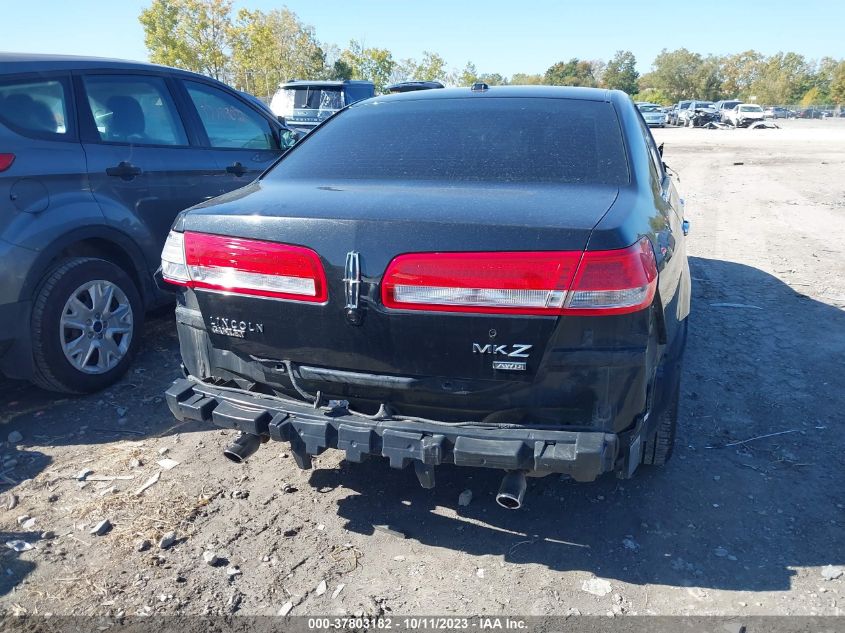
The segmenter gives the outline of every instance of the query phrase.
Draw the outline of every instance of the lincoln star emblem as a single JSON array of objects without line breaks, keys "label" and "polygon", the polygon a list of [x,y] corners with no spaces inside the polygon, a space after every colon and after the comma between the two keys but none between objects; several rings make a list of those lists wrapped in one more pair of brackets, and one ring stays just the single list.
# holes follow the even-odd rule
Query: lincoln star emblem
[{"label": "lincoln star emblem", "polygon": [[344,272],[344,285],[346,302],[345,311],[346,317],[349,322],[354,325],[360,325],[363,319],[363,315],[359,305],[360,301],[361,276],[359,254],[354,251],[350,251],[346,256]]}]

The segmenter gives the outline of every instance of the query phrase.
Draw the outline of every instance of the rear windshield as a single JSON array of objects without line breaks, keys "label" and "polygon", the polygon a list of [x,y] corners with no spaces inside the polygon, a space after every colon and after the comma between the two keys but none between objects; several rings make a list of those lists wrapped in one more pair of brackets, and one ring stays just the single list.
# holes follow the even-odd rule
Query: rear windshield
[{"label": "rear windshield", "polygon": [[284,98],[291,112],[295,109],[327,109],[336,110],[343,107],[342,89],[338,88],[316,87],[299,87],[295,88],[287,88],[283,90]]},{"label": "rear windshield", "polygon": [[640,111],[645,113],[648,112],[662,112],[662,108],[656,105],[647,104],[649,105],[639,105],[638,107]]},{"label": "rear windshield", "polygon": [[603,102],[548,98],[496,98],[490,97],[386,102],[369,102],[349,109],[322,126],[298,146],[267,175],[267,179],[366,179],[397,180],[574,183],[619,185],[628,183],[629,175],[620,128],[613,105]]},{"label": "rear windshield", "polygon": [[739,105],[739,111],[746,112],[761,112],[762,108],[757,105]]}]

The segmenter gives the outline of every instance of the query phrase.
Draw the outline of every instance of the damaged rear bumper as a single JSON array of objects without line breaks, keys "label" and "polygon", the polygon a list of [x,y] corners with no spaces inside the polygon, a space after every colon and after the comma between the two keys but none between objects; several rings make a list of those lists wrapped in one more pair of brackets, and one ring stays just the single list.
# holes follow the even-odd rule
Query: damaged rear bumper
[{"label": "damaged rear bumper", "polygon": [[445,463],[467,466],[522,471],[535,475],[561,473],[583,482],[592,481],[602,474],[616,470],[624,477],[631,476],[640,460],[640,423],[630,432],[618,434],[595,431],[546,430],[527,427],[503,428],[466,424],[394,419],[375,419],[340,409],[330,411],[295,402],[232,389],[223,389],[188,379],[178,379],[165,393],[170,411],[180,420],[195,420],[289,443],[299,467],[310,468],[312,455],[317,455],[330,448],[344,450],[348,461],[361,462],[369,455],[385,456],[392,467],[401,468],[413,464],[423,486],[428,476],[433,486],[433,467]]}]

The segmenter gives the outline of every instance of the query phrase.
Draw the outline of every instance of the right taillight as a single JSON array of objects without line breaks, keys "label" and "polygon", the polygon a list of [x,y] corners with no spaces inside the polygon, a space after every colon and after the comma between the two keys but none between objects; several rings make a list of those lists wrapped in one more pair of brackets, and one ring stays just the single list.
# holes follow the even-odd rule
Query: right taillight
[{"label": "right taillight", "polygon": [[584,253],[564,304],[564,313],[576,315],[606,315],[636,312],[649,306],[655,295],[657,283],[657,268],[653,249],[650,240],[644,237],[632,246],[621,250],[589,251]]},{"label": "right taillight", "polygon": [[654,298],[657,282],[657,270],[653,249],[647,237],[628,248],[608,251],[502,252],[435,252],[402,254],[393,259],[386,270],[382,285],[382,302],[389,309],[466,313],[509,314],[548,316],[565,314],[591,316],[631,313],[648,307]]}]

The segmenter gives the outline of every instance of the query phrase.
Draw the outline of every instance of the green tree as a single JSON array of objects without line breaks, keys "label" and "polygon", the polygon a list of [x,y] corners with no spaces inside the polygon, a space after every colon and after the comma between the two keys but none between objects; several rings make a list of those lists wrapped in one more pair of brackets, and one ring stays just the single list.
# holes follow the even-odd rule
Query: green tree
[{"label": "green tree", "polygon": [[705,98],[698,94],[700,79],[697,75],[701,68],[703,61],[700,55],[682,48],[674,51],[662,50],[655,59],[653,63],[653,70],[642,78],[643,88],[651,88],[659,90],[668,96],[673,103],[684,99]]},{"label": "green tree", "polygon": [[489,86],[497,86],[508,85],[509,82],[507,78],[502,75],[498,73],[483,73],[478,77],[478,81],[485,83]]},{"label": "green tree", "polygon": [[418,65],[416,60],[412,58],[407,58],[396,61],[391,72],[390,81],[392,83],[408,81],[415,79],[417,72]]},{"label": "green tree", "polygon": [[845,104],[845,60],[839,62],[833,71],[830,87],[830,99],[837,104]]},{"label": "green tree", "polygon": [[396,63],[389,50],[377,48],[367,48],[360,41],[352,40],[349,45],[341,54],[340,59],[352,69],[352,78],[372,81],[375,85],[376,93],[383,93],[390,80]]},{"label": "green tree", "polygon": [[[313,28],[302,23],[295,13],[285,8],[267,11],[240,9],[230,31],[233,70],[237,87],[268,96],[272,94],[279,83],[298,78],[313,79],[324,75],[325,55],[317,39]],[[335,64],[334,72],[346,70]]]},{"label": "green tree", "polygon": [[353,70],[351,66],[342,60],[338,59],[333,64],[330,71],[327,74],[327,78],[331,80],[348,80],[353,78]]},{"label": "green tree", "polygon": [[766,57],[753,49],[736,54],[727,56],[722,59],[720,72],[722,80],[722,92],[724,96],[744,99],[750,96],[751,87],[760,75]]},{"label": "green tree", "polygon": [[452,85],[462,87],[467,87],[479,81],[479,74],[475,65],[471,62],[467,62],[463,69],[453,71],[449,77],[449,83]]},{"label": "green tree", "polygon": [[154,0],[149,7],[141,11],[139,19],[144,30],[145,44],[152,62],[178,67],[219,78],[228,65],[228,37],[231,26],[231,0]]},{"label": "green tree", "polygon": [[607,64],[604,69],[602,76],[602,86],[611,89],[617,89],[622,90],[630,95],[636,94],[639,90],[638,80],[639,74],[636,69],[636,59],[632,52],[619,50],[615,54]]},{"label": "green tree", "polygon": [[434,81],[447,82],[447,77],[446,62],[440,55],[428,51],[424,51],[422,61],[416,65],[414,79],[422,81]]},{"label": "green tree", "polygon": [[538,74],[515,73],[510,79],[510,83],[514,85],[541,85],[545,83],[544,75]]},{"label": "green tree", "polygon": [[813,69],[803,56],[793,52],[780,52],[768,58],[762,68],[759,76],[752,85],[751,91],[759,103],[772,104],[793,104],[798,102],[813,85]]},{"label": "green tree", "polygon": [[807,107],[821,104],[821,92],[818,87],[814,86],[808,90],[802,98],[800,102],[801,107]]},{"label": "green tree", "polygon": [[818,88],[819,92],[819,98],[821,103],[826,103],[830,101],[830,97],[831,85],[834,78],[834,74],[840,61],[828,56],[827,56],[819,60],[813,80],[814,86]]},{"label": "green tree", "polygon": [[631,97],[633,100],[639,102],[644,102],[653,103],[661,105],[672,105],[674,102],[670,97],[660,90],[653,88],[646,88]]},{"label": "green tree", "polygon": [[695,98],[714,101],[722,97],[722,78],[720,73],[721,65],[721,58],[714,56],[709,56],[702,59],[692,76]]},{"label": "green tree", "polygon": [[572,58],[567,62],[559,62],[551,66],[546,72],[544,78],[546,83],[550,85],[581,86],[595,87],[597,83],[593,70],[593,65],[588,61]]}]

